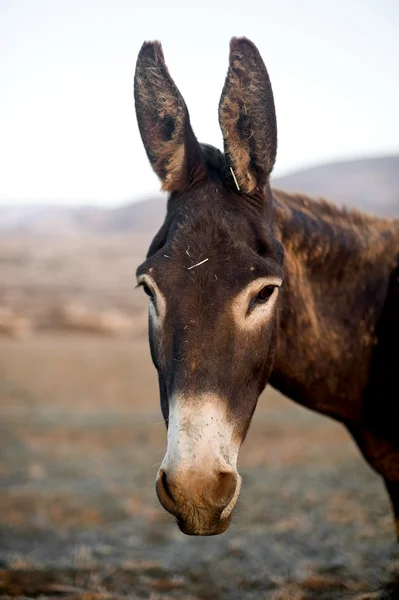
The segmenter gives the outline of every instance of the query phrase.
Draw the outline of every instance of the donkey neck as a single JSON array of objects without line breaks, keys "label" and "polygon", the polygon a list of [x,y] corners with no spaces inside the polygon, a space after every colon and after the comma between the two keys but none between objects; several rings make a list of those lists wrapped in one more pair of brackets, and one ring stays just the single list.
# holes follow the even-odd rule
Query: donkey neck
[{"label": "donkey neck", "polygon": [[285,247],[285,277],[281,295],[279,313],[280,327],[274,368],[270,383],[292,399],[308,407],[346,422],[360,420],[363,395],[367,383],[372,356],[376,341],[376,328],[386,297],[390,274],[397,263],[399,250],[399,222],[374,218],[360,213],[341,210],[324,201],[316,201],[304,196],[292,196],[274,190],[276,235]]}]

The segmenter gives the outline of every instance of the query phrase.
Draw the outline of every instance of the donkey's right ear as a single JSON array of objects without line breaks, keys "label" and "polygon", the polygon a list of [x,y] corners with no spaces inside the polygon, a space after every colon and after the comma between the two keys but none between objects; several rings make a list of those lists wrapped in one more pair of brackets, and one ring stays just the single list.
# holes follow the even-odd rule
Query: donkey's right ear
[{"label": "donkey's right ear", "polygon": [[140,132],[148,157],[154,170],[162,181],[162,189],[169,192],[180,191],[198,174],[202,167],[202,155],[200,146],[194,134],[190,124],[189,114],[184,100],[170,75],[165,63],[162,48],[160,42],[145,42],[140,50],[137,61],[134,82],[134,92],[136,113]]}]

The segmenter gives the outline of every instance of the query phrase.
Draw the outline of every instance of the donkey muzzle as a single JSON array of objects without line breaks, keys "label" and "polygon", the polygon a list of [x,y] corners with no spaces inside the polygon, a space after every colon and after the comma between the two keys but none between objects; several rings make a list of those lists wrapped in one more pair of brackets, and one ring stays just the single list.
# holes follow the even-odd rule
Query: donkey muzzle
[{"label": "donkey muzzle", "polygon": [[231,514],[240,490],[241,480],[236,469],[237,458],[240,441],[234,434],[234,425],[230,422],[226,402],[219,396],[212,394],[200,395],[176,395],[171,398],[169,404],[168,433],[168,442],[167,451],[158,474],[156,486],[159,501],[166,510],[175,516],[181,530],[185,533],[195,535],[213,535],[224,532],[229,526]]},{"label": "donkey muzzle", "polygon": [[241,478],[235,469],[229,466],[207,471],[201,470],[173,468],[169,470],[166,466],[160,469],[157,477],[156,488],[159,501],[166,510],[176,517],[179,527],[183,533],[190,535],[216,535],[224,532],[229,527],[231,514],[238,496],[241,484]]}]

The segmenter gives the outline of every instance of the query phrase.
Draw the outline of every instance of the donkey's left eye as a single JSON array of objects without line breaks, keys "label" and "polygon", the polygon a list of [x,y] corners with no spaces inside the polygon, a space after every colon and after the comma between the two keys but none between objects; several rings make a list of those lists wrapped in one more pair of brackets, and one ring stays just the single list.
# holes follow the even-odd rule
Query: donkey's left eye
[{"label": "donkey's left eye", "polygon": [[270,299],[276,287],[276,286],[272,285],[268,285],[261,289],[260,291],[254,299],[254,303],[258,304],[265,303]]},{"label": "donkey's left eye", "polygon": [[247,315],[258,305],[261,304],[266,304],[273,294],[276,287],[279,287],[276,285],[267,285],[260,290],[257,295],[253,297],[249,304]]}]

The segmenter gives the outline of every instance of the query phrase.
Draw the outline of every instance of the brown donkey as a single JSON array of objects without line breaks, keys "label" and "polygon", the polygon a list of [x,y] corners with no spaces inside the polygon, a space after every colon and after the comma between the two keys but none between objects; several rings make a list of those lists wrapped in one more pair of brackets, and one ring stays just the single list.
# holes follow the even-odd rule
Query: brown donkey
[{"label": "brown donkey", "polygon": [[210,146],[199,144],[192,130],[186,105],[167,69],[159,42],[145,43],[139,53],[135,76],[135,103],[140,133],[150,161],[169,196],[166,218],[149,249],[146,261],[137,270],[137,280],[149,297],[149,335],[152,358],[158,372],[162,412],[167,428],[168,447],[157,477],[156,490],[162,506],[176,517],[180,528],[186,534],[209,535],[221,533],[228,528],[241,483],[236,467],[238,451],[245,437],[260,394],[268,382],[295,401],[339,421],[346,425],[367,461],[383,477],[391,499],[399,533],[399,397],[397,384],[399,369],[399,223],[341,210],[326,202],[272,190],[268,181],[276,158],[277,132],[273,93],[266,68],[256,47],[246,38],[231,39],[229,67],[219,106],[219,118],[224,140],[224,154]]}]

